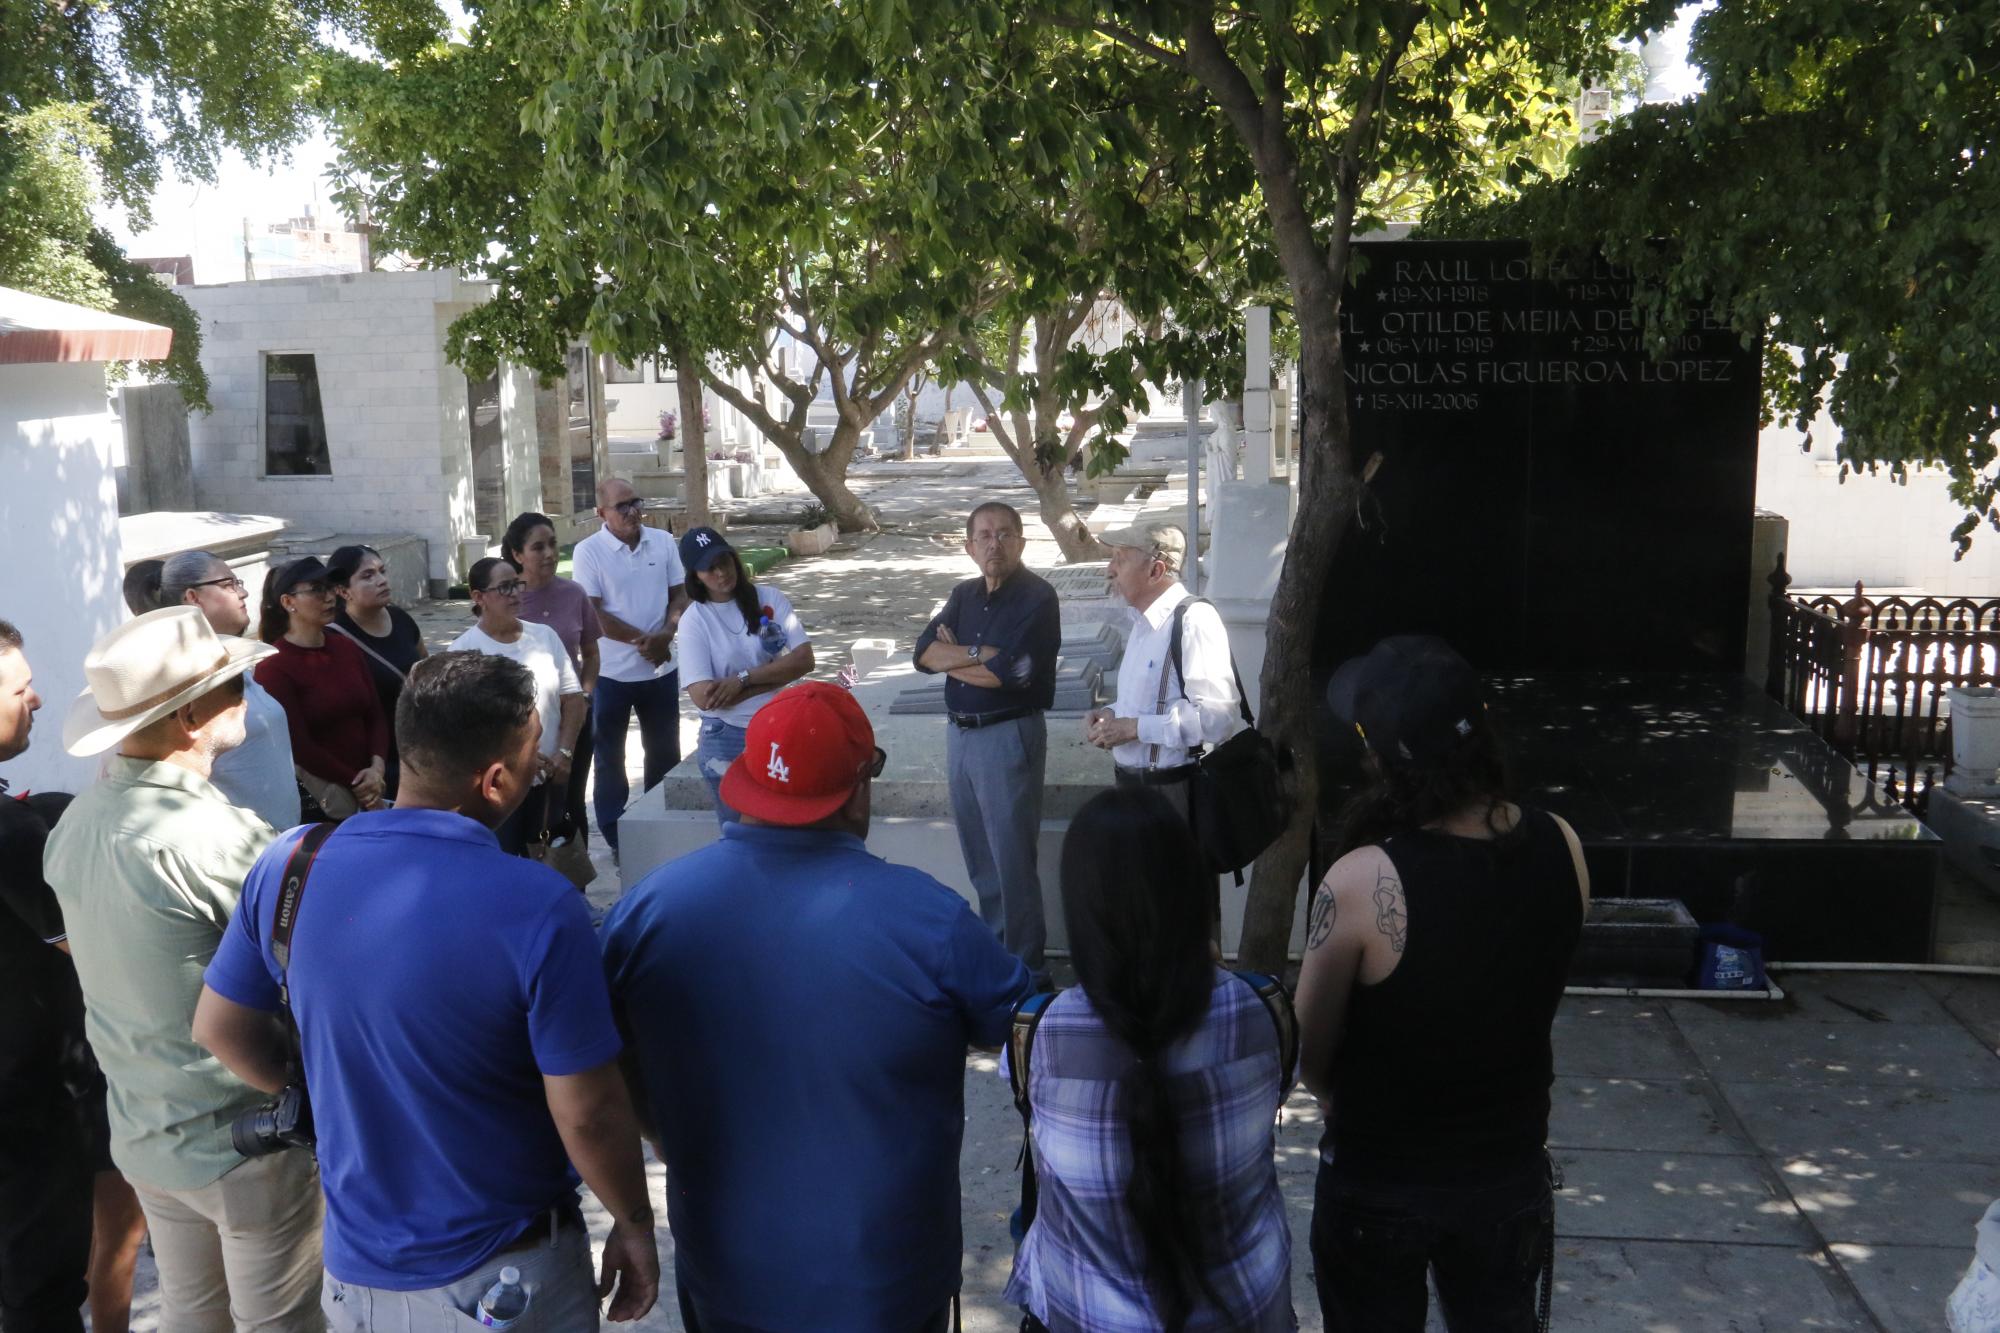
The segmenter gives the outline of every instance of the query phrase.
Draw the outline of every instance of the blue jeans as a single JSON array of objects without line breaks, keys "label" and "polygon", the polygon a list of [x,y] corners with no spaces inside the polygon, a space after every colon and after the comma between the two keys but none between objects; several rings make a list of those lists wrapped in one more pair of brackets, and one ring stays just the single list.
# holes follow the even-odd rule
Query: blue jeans
[{"label": "blue jeans", "polygon": [[701,774],[711,793],[719,823],[740,822],[740,815],[724,802],[720,790],[722,775],[745,748],[747,728],[705,716],[700,725],[697,753]]},{"label": "blue jeans", "polygon": [[644,755],[642,791],[654,787],[680,759],[679,741],[678,672],[671,672],[647,681],[627,682],[600,678],[592,702],[592,721],[595,737],[593,804],[599,826],[613,851],[618,847],[616,827],[631,795],[625,767],[625,750],[632,714],[637,712]]}]

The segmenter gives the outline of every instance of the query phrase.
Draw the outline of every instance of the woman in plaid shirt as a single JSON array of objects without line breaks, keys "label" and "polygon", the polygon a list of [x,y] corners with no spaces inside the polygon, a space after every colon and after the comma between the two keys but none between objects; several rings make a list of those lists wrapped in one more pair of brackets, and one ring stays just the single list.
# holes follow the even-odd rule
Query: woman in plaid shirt
[{"label": "woman in plaid shirt", "polygon": [[1034,1038],[1028,1078],[1039,1201],[1035,1218],[1018,1252],[1005,1297],[1030,1312],[1022,1329],[1070,1333],[1194,1333],[1206,1330],[1282,1331],[1297,1328],[1290,1302],[1290,1238],[1274,1168],[1275,1115],[1290,1085],[1272,1017],[1250,984],[1215,964],[1209,932],[1215,887],[1183,817],[1153,788],[1125,787],[1102,792],[1081,809],[1065,838],[1061,866],[1065,921],[1080,985],[1051,1000]]}]

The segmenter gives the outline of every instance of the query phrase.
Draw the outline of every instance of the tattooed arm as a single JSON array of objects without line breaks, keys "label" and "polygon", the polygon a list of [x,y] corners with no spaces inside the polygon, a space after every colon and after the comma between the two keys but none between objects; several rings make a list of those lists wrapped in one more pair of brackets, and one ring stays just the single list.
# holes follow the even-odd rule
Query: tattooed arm
[{"label": "tattooed arm", "polygon": [[1318,888],[1308,912],[1306,951],[1296,997],[1301,1043],[1300,1076],[1310,1091],[1325,1103],[1334,1093],[1331,1076],[1351,993],[1359,980],[1374,983],[1391,971],[1407,937],[1402,890],[1392,863],[1380,848],[1370,846],[1351,853],[1335,865]]}]

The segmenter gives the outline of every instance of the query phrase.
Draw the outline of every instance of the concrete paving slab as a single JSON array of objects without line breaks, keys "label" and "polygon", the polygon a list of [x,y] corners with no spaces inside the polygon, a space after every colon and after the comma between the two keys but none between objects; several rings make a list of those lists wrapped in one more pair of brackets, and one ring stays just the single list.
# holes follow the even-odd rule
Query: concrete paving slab
[{"label": "concrete paving slab", "polygon": [[1693,1024],[1705,1021],[1770,1021],[1786,1023],[1802,1018],[1820,1022],[1851,1024],[1890,1022],[1900,1024],[1945,1024],[1953,1021],[1919,974],[1821,973],[1782,973],[1779,978],[1788,998],[1776,1004],[1756,1005],[1737,1002],[1674,1000],[1665,1004],[1677,1022]]},{"label": "concrete paving slab", "polygon": [[1970,1238],[1962,1247],[1928,1247],[1833,1245],[1834,1257],[1883,1327],[1896,1333],[1942,1330],[1945,1326],[1944,1307],[1947,1297],[1963,1275],[1972,1257]]},{"label": "concrete paving slab", "polygon": [[1779,1182],[1826,1241],[1866,1244],[1943,1245],[1971,1246],[1975,1227],[1990,1202],[2000,1195],[2000,1165],[1959,1162],[1818,1162],[1801,1159],[1776,1163]]},{"label": "concrete paving slab", "polygon": [[1566,1149],[1555,1152],[1565,1181],[1557,1205],[1557,1233],[1563,1237],[1632,1238],[1809,1247],[1816,1242],[1808,1225],[1755,1158],[1701,1154],[1663,1154]]},{"label": "concrete paving slab", "polygon": [[1721,1084],[1723,1094],[1760,1150],[1781,1161],[1839,1162],[1926,1161],[2000,1164],[2000,1139],[1992,1130],[2000,1121],[2000,1091],[1880,1087],[1841,1087],[1739,1082]]},{"label": "concrete paving slab", "polygon": [[1970,1031],[1989,1050],[2000,1054],[2000,978],[1964,977],[1934,975],[1924,977],[1924,983],[1948,1013]]},{"label": "concrete paving slab", "polygon": [[1569,1333],[1790,1333],[1803,1329],[1877,1333],[1854,1295],[1840,1289],[1825,1258],[1815,1250],[1676,1242],[1577,1239],[1557,1241],[1553,1325]]},{"label": "concrete paving slab", "polygon": [[1550,1144],[1561,1149],[1594,1149],[1665,1153],[1749,1154],[1755,1151],[1750,1141],[1737,1133],[1727,1110],[1706,1080],[1557,1076],[1552,1089]]},{"label": "concrete paving slab", "polygon": [[1574,996],[1563,999],[1551,1033],[1557,1074],[1592,1077],[1675,1077],[1699,1074],[1702,1066],[1660,1003],[1625,999]]},{"label": "concrete paving slab", "polygon": [[1960,1025],[1832,1023],[1798,1017],[1776,1024],[1766,1021],[1713,1021],[1688,1024],[1683,1031],[1711,1074],[1723,1080],[1760,1082],[1795,1081],[1840,1084],[1877,1084],[1959,1089],[2000,1089],[2000,1060]]}]

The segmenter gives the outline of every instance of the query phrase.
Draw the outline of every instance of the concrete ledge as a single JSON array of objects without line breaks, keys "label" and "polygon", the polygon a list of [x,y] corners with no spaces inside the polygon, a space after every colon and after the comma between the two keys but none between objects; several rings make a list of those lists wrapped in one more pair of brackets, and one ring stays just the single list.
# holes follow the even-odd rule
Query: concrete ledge
[{"label": "concrete ledge", "polygon": [[1926,822],[1942,841],[1946,859],[1991,893],[2000,896],[2000,799],[1984,799],[1962,795],[1941,785],[1932,789]]}]

